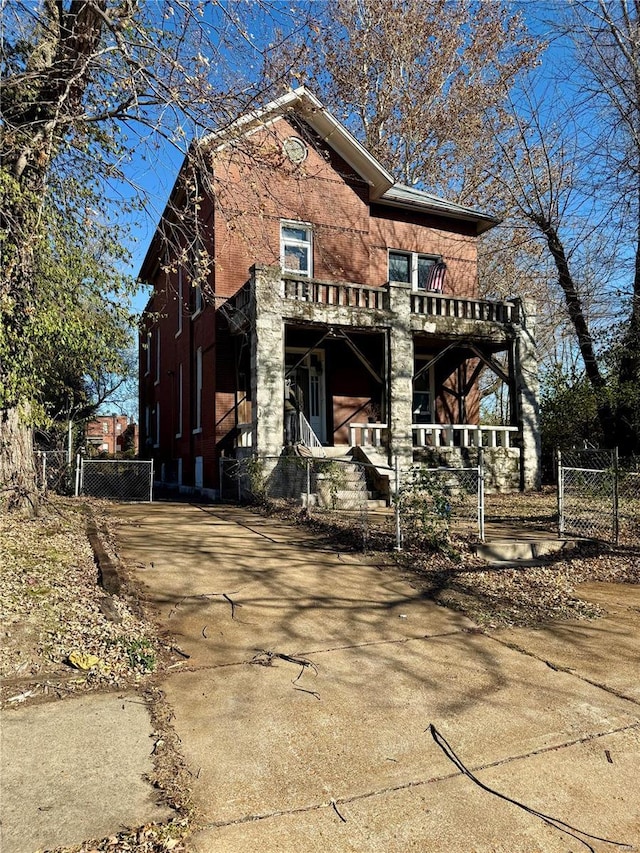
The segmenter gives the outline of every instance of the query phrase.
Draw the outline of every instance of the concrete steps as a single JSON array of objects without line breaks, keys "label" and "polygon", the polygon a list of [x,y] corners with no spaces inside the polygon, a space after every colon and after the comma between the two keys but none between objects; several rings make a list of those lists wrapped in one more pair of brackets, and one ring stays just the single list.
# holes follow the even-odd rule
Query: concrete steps
[{"label": "concrete steps", "polygon": [[476,546],[475,551],[478,556],[490,565],[506,567],[510,566],[541,565],[545,564],[545,558],[574,548],[576,544],[575,540],[566,539],[536,538],[529,539],[522,538],[518,539],[505,538],[501,539],[490,539]]}]

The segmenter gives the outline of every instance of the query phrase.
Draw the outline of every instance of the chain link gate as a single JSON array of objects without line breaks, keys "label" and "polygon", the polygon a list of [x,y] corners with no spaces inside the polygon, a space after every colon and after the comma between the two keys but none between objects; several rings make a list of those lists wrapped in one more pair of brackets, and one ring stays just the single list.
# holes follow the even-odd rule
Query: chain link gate
[{"label": "chain link gate", "polygon": [[302,511],[309,517],[319,519],[338,530],[349,531],[356,546],[366,548],[368,537],[368,503],[372,493],[370,466],[349,459],[308,457],[291,454],[278,457],[249,457],[242,459],[222,459],[220,472],[221,496],[222,500],[266,502],[277,508],[298,513]]},{"label": "chain link gate", "polygon": [[568,451],[558,451],[558,511],[560,536],[568,533],[586,538],[599,539],[617,542],[619,537],[619,526],[617,455],[616,451],[593,449],[576,449]]},{"label": "chain link gate", "polygon": [[[382,469],[378,466],[339,458],[302,457],[294,455],[266,458],[222,459],[220,465],[221,498],[225,500],[267,502],[273,506],[305,513],[308,517],[322,520],[336,529],[349,531],[354,541],[364,548],[374,539],[374,547],[402,549],[403,545],[420,539],[434,543],[446,537],[452,525],[466,534],[470,533],[484,540],[484,482],[481,452],[475,468],[431,468],[417,464],[403,470],[398,467]],[[398,496],[392,500],[393,510],[386,506],[388,500],[375,498],[388,493]]]},{"label": "chain link gate", "polygon": [[153,501],[153,461],[127,460],[91,460],[78,456],[76,474],[76,496],[84,495],[98,498],[131,501]]},{"label": "chain link gate", "polygon": [[640,546],[640,456],[623,457],[618,460],[617,467],[618,531],[619,541],[625,544]]},{"label": "chain link gate", "polygon": [[404,545],[427,543],[433,546],[446,542],[453,524],[461,532],[477,535],[480,541],[484,541],[484,485],[483,454],[479,451],[477,467],[459,468],[433,468],[423,465],[415,464],[403,470],[396,466],[395,503],[396,531],[396,550],[402,550]]}]

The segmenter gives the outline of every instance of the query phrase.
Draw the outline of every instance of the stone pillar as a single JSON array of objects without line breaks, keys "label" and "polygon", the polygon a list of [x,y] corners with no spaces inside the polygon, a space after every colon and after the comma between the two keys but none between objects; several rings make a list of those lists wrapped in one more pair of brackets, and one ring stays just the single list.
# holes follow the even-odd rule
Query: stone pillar
[{"label": "stone pillar", "polygon": [[254,320],[251,332],[251,379],[254,452],[261,456],[279,456],[283,446],[284,366],[284,323],[282,315],[281,282],[280,268],[255,265],[252,269],[252,297],[254,305]]},{"label": "stone pillar", "polygon": [[413,462],[412,415],[413,393],[414,352],[411,324],[411,287],[407,284],[394,283],[389,285],[389,300],[391,316],[389,339],[389,414],[388,414],[391,438],[391,454],[398,457],[401,467],[406,467]]},{"label": "stone pillar", "polygon": [[521,462],[521,489],[528,490],[540,488],[541,476],[540,456],[541,452],[539,418],[539,390],[538,363],[535,339],[536,309],[535,302],[525,299],[520,302],[520,324],[516,326],[515,353],[515,387],[517,416],[522,435]]}]

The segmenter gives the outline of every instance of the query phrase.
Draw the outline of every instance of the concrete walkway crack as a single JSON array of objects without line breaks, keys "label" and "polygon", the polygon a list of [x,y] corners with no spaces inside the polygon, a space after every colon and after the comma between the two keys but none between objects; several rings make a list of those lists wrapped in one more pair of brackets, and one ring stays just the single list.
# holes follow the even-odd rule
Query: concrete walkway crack
[{"label": "concrete walkway crack", "polygon": [[625,694],[605,684],[601,683],[582,675],[572,668],[563,666],[538,655],[515,643],[503,640],[487,632],[482,631],[485,636],[502,646],[543,663],[552,670],[565,673],[574,677],[585,683],[602,690],[605,692],[618,698],[632,703],[635,705],[640,705],[640,701],[633,697]]},{"label": "concrete walkway crack", "polygon": [[[216,829],[284,816],[301,814],[354,803],[381,796],[449,780],[463,775],[459,770],[420,780],[413,780],[397,785],[380,788],[351,796],[333,797],[326,802],[314,803],[302,806],[245,815],[234,819],[222,821],[210,821],[199,826],[199,830]],[[640,728],[640,723],[633,723],[628,725],[589,734],[560,743],[535,749],[525,753],[518,754],[468,768],[474,773],[478,773],[515,762],[525,760],[540,755],[561,750],[609,736]]]}]

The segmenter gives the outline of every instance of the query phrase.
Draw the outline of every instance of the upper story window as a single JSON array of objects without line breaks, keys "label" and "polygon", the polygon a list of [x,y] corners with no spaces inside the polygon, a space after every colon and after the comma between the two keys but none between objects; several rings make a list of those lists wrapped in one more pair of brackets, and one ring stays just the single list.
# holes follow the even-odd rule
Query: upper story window
[{"label": "upper story window", "polygon": [[177,278],[177,324],[176,337],[181,334],[183,326],[183,320],[184,288],[183,269],[181,265],[178,267]]},{"label": "upper story window", "polygon": [[149,375],[151,370],[151,355],[152,335],[149,330],[146,335],[146,340],[145,344],[146,350],[146,360],[145,375]]},{"label": "upper story window", "polygon": [[311,278],[313,273],[312,229],[310,225],[296,222],[281,222],[281,264],[283,272]]},{"label": "upper story window", "polygon": [[435,277],[436,268],[443,266],[439,256],[397,251],[389,251],[389,272],[388,277],[389,281],[409,283],[413,289],[431,289],[438,290],[442,289],[441,281],[436,282]]}]

